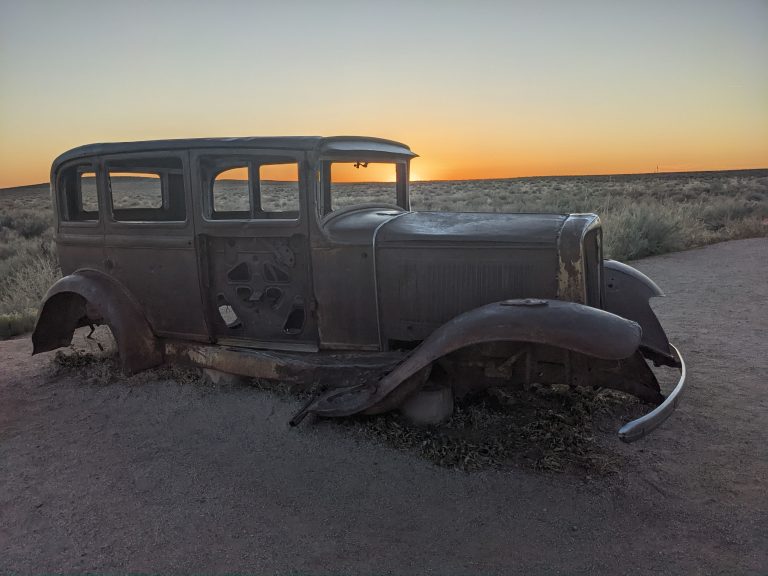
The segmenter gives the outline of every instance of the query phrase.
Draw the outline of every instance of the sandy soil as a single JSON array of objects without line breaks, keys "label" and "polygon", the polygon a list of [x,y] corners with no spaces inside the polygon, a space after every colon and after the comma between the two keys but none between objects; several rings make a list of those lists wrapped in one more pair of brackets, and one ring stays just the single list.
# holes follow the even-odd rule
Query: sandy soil
[{"label": "sandy soil", "polygon": [[670,294],[654,304],[673,341],[679,345],[690,367],[688,390],[676,415],[650,437],[628,447],[615,440],[613,448],[628,457],[617,476],[593,477],[519,470],[466,473],[440,468],[382,445],[373,445],[336,427],[286,427],[295,404],[250,388],[214,388],[165,382],[88,384],[72,377],[50,378],[50,354],[31,358],[28,338],[0,342],[0,572],[91,571],[215,572],[219,571],[343,573],[706,574],[744,574],[768,572],[768,376],[768,284],[765,280],[768,238],[732,242],[636,262]]}]

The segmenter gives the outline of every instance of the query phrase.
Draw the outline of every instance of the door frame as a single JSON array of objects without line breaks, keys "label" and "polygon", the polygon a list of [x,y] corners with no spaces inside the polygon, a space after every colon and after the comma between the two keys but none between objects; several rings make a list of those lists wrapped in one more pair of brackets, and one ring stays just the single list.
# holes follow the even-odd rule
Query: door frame
[{"label": "door frame", "polygon": [[[164,151],[129,152],[100,155],[98,162],[98,189],[103,208],[104,232],[105,271],[116,278],[141,302],[151,326],[158,336],[209,342],[209,328],[202,307],[203,300],[198,286],[191,286],[193,279],[199,278],[200,273],[194,243],[193,205],[189,166],[189,154],[187,150],[168,150]],[[175,158],[181,163],[184,192],[184,196],[185,220],[134,221],[115,220],[109,184],[109,164],[115,160]],[[113,262],[113,256],[121,251],[125,253],[132,250],[140,250],[168,252],[165,262],[167,269],[149,254],[148,261],[155,272],[171,279],[148,295],[141,293],[153,284],[148,276],[139,274],[140,269],[121,271],[121,262]],[[181,289],[192,293],[182,299],[173,296]],[[187,263],[175,266],[178,254],[184,256]],[[180,327],[178,321],[182,317],[188,324],[186,329]],[[184,274],[186,281],[178,277],[178,273]],[[118,168],[120,172],[131,171]]]},{"label": "door frame", "polygon": [[[220,343],[249,347],[283,350],[318,351],[318,339],[312,271],[309,229],[310,208],[308,199],[309,177],[308,160],[304,151],[290,149],[220,148],[213,146],[190,150],[190,157],[195,237],[198,254],[200,291],[203,298],[210,338]],[[301,290],[305,304],[305,328],[300,339],[287,337],[276,341],[242,336],[228,337],[217,330],[216,326],[220,325],[212,291],[209,238],[249,239],[254,238],[274,239],[289,238],[299,236],[306,255],[306,269],[303,274],[304,282]],[[246,218],[216,219],[211,218],[212,200],[208,182],[204,182],[200,160],[211,156],[234,161],[251,162],[270,157],[285,159],[298,164],[299,204],[298,218],[284,219],[273,218],[267,219]],[[252,207],[256,199],[252,196],[250,200]]]}]

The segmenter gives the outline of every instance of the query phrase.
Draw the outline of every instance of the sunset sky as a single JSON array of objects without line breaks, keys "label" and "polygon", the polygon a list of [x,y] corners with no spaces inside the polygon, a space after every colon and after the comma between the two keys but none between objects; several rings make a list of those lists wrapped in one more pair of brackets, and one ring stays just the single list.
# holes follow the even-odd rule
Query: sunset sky
[{"label": "sunset sky", "polygon": [[416,179],[447,179],[579,174],[696,170],[768,167],[768,1],[539,1],[296,1],[82,1],[0,0],[0,187],[46,182],[53,157],[74,146],[95,142],[207,136],[363,134],[405,141],[421,156],[411,166]]}]

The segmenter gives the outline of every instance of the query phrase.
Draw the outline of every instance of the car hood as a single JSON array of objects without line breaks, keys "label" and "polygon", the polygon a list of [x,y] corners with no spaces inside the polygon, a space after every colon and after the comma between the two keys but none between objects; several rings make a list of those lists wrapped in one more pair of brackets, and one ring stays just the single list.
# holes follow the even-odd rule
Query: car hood
[{"label": "car hood", "polygon": [[392,219],[382,225],[376,236],[376,244],[404,242],[483,242],[538,246],[553,245],[568,215],[552,214],[459,213],[447,212],[408,212]]}]

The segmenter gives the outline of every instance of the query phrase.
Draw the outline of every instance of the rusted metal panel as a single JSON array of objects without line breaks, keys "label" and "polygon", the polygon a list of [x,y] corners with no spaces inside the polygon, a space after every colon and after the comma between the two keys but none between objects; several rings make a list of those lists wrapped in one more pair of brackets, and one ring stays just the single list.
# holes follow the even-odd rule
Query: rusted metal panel
[{"label": "rusted metal panel", "polygon": [[321,347],[327,349],[381,349],[379,334],[379,314],[377,308],[375,262],[375,240],[378,230],[389,221],[408,213],[397,207],[383,207],[379,205],[362,204],[341,209],[327,215],[319,221],[319,228],[313,239],[313,270],[316,299],[318,303],[317,312]]},{"label": "rusted metal panel", "polygon": [[655,353],[655,359],[667,365],[677,365],[677,361],[664,331],[649,304],[649,298],[665,296],[660,288],[650,279],[639,271],[625,264],[607,259],[604,263],[605,277],[605,309],[615,314],[636,321],[642,328],[643,332],[641,344]]},{"label": "rusted metal panel", "polygon": [[162,362],[162,354],[157,341],[143,313],[142,307],[123,286],[109,276],[99,271],[85,269],[78,271],[59,280],[50,288],[43,301],[32,337],[34,354],[69,345],[74,330],[78,327],[92,324],[106,323],[110,328],[116,340],[122,367],[125,372],[131,373],[155,366]]},{"label": "rusted metal panel", "polygon": [[208,335],[201,305],[201,296],[198,285],[197,255],[191,235],[166,235],[167,231],[160,226],[153,230],[121,229],[121,233],[109,234],[105,242],[106,259],[105,268],[108,273],[126,287],[142,305],[146,316],[155,333],[160,336],[185,337],[193,339],[207,339]]},{"label": "rusted metal panel", "polygon": [[442,325],[463,312],[503,299],[531,297],[556,298],[556,255],[553,249],[521,249],[508,246],[496,246],[472,247],[456,243],[438,247],[392,247],[385,245],[378,249],[376,255],[378,291],[381,320],[382,341],[422,341]]},{"label": "rusted metal panel", "polygon": [[372,246],[343,244],[335,247],[313,249],[313,264],[315,295],[317,302],[317,318],[319,329],[320,347],[326,349],[379,349],[378,324],[375,300],[375,282]]},{"label": "rusted metal panel", "polygon": [[410,159],[417,156],[407,145],[389,140],[366,137],[364,138],[352,136],[327,137],[321,140],[317,149],[322,158],[346,157],[364,155],[366,159],[401,157]]},{"label": "rusted metal panel", "polygon": [[380,205],[360,204],[362,205],[351,206],[331,213],[323,219],[321,223],[322,229],[328,240],[335,245],[350,245],[371,248],[376,231],[395,217],[405,215],[404,211],[398,207],[384,208]]},{"label": "rusted metal panel", "polygon": [[[586,284],[586,275],[584,252],[584,241],[588,231],[601,225],[598,216],[594,214],[571,214],[563,224],[558,239],[559,270],[558,275],[558,299],[588,304],[588,292]],[[601,262],[594,262],[595,266],[600,266]],[[600,275],[595,275],[596,282]]]},{"label": "rusted metal panel", "polygon": [[295,385],[297,390],[309,390],[314,386],[334,389],[364,382],[374,382],[390,371],[402,361],[405,355],[401,352],[377,353],[339,353],[329,352],[307,353],[295,353],[267,350],[256,350],[233,346],[209,345],[181,341],[165,340],[164,345],[165,360],[207,368],[251,378],[274,380]]},{"label": "rusted metal panel", "polygon": [[212,330],[217,338],[253,340],[280,343],[304,343],[316,346],[316,332],[314,318],[310,311],[311,299],[308,280],[309,264],[308,242],[306,236],[297,234],[290,237],[208,237],[206,264],[210,280],[207,294],[208,304],[214,312],[221,306],[229,306],[238,321],[227,324],[219,313],[214,315]]},{"label": "rusted metal panel", "polygon": [[91,234],[85,234],[80,230],[74,230],[70,227],[66,227],[56,235],[57,255],[62,274],[67,275],[73,273],[85,262],[89,263],[93,268],[104,271],[105,253],[103,229],[95,231]]},{"label": "rusted metal panel", "polygon": [[404,217],[393,221],[381,229],[377,242],[382,245],[402,243],[417,245],[422,242],[432,244],[459,242],[464,244],[483,243],[498,243],[522,248],[551,247],[555,244],[562,227],[569,218],[567,215],[553,214],[513,214],[491,213],[429,212],[413,212]]}]

